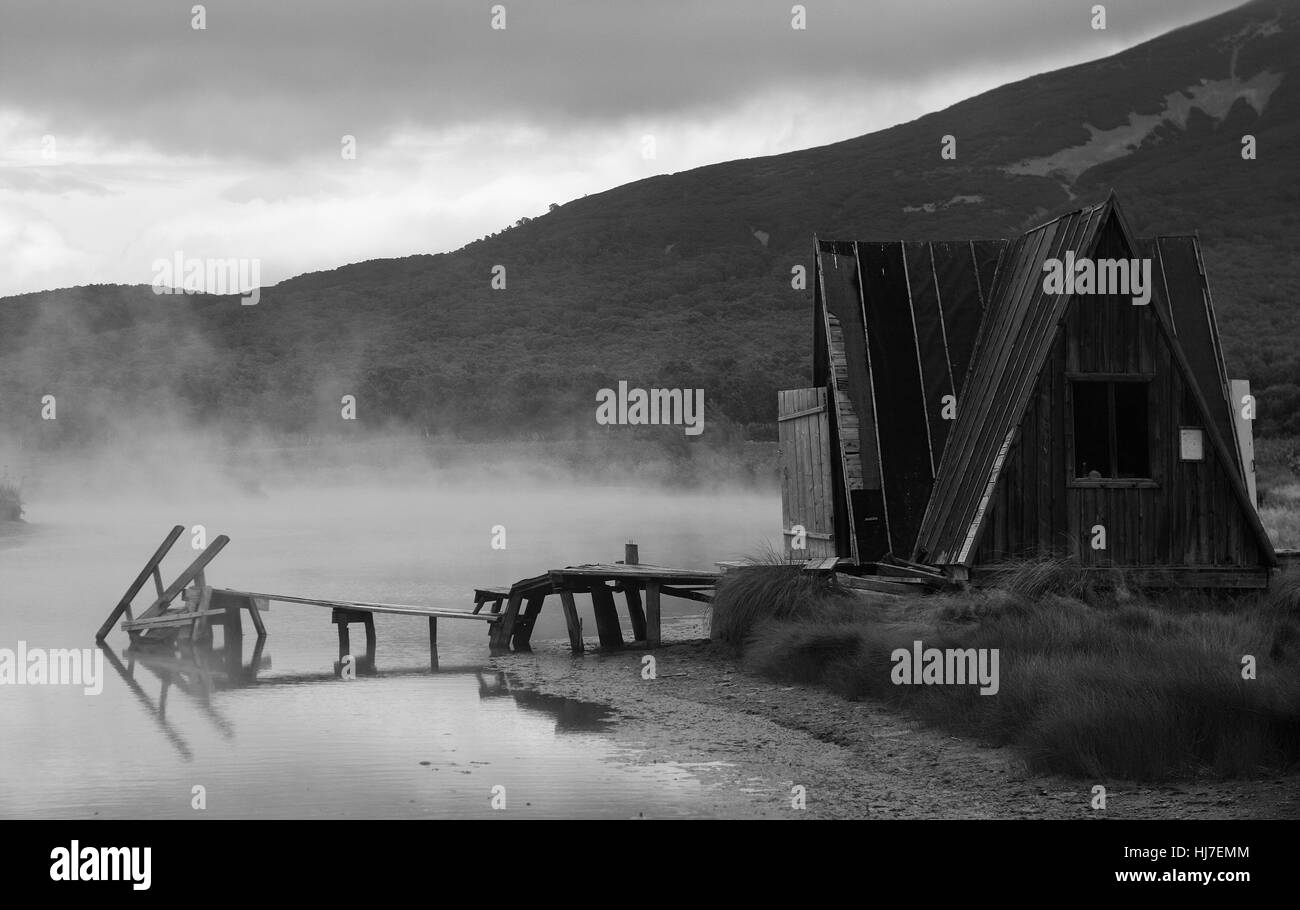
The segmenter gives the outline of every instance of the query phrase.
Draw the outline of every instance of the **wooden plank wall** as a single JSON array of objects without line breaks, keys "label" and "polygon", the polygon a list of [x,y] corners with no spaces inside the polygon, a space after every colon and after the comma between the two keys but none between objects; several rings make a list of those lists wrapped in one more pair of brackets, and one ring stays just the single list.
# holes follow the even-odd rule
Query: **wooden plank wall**
[{"label": "wooden plank wall", "polygon": [[[1129,297],[1098,297],[1072,302],[1011,449],[975,554],[975,566],[1038,554],[1076,557],[1088,565],[1256,567],[1261,559],[1258,542],[1229,483],[1236,465],[1224,465],[1206,437],[1204,462],[1182,462],[1178,453],[1180,426],[1205,427],[1205,422],[1150,306],[1133,306]],[[1121,488],[1113,485],[1079,485],[1073,481],[1073,417],[1069,373],[1151,375],[1148,400],[1152,483]],[[1107,549],[1093,550],[1090,529],[1099,524],[1107,529]]]},{"label": "wooden plank wall", "polygon": [[[824,388],[779,391],[778,437],[779,441],[778,457],[781,468],[784,548],[786,558],[836,557],[831,448],[826,392]],[[793,538],[790,532],[795,525],[802,525],[807,531],[806,550],[796,551],[791,548]]]}]

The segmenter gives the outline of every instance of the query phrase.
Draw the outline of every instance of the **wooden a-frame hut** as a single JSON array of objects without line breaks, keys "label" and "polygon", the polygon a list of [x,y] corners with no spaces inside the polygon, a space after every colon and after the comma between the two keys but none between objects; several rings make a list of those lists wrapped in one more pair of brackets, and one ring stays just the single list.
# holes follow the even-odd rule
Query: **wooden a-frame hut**
[{"label": "wooden a-frame hut", "polygon": [[[1195,236],[1133,237],[1114,194],[1101,204],[1069,213],[1012,240],[928,242],[815,241],[814,388],[779,393],[785,539],[790,556],[833,557],[864,567],[890,557],[939,568],[955,579],[977,577],[984,568],[1022,558],[1054,555],[1099,568],[1121,567],[1142,584],[1264,587],[1277,558],[1255,508],[1249,385],[1227,379],[1199,243]],[[1139,277],[1149,268],[1149,300],[1080,282],[1060,290],[1046,283],[1047,268],[1088,260],[1116,278],[1121,260]]]}]

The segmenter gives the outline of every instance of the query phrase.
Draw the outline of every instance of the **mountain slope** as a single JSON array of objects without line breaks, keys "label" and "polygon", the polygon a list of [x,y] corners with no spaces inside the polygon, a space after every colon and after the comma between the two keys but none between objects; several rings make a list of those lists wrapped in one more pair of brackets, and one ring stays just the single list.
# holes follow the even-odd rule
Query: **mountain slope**
[{"label": "mountain slope", "polygon": [[[648,179],[579,200],[451,254],[373,261],[298,277],[265,291],[257,307],[241,307],[234,298],[156,297],[145,287],[94,286],[0,300],[0,427],[50,440],[111,431],[125,411],[177,409],[193,420],[285,431],[337,425],[341,394],[356,394],[363,425],[393,420],[460,436],[567,436],[594,433],[595,392],[624,378],[632,385],[705,388],[712,427],[724,418],[770,435],[777,389],[803,385],[809,376],[811,291],[791,289],[791,268],[809,265],[813,235],[852,238],[949,238],[1006,236],[1117,189],[1138,233],[1200,231],[1231,374],[1250,378],[1260,399],[1259,434],[1300,434],[1300,261],[1293,242],[1300,222],[1300,0],[1260,0],[1119,54],[1005,86],[909,123],[834,145]],[[32,402],[58,393],[59,428],[40,423]],[[1255,136],[1258,159],[1242,160],[1242,136]],[[956,160],[939,156],[944,135],[956,138]],[[505,266],[506,289],[489,286],[495,265]]]}]

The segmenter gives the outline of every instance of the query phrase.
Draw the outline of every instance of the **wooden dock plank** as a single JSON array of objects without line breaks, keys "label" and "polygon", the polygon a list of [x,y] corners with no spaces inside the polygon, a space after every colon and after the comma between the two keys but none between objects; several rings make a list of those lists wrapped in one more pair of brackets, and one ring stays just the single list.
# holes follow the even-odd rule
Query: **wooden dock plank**
[{"label": "wooden dock plank", "polygon": [[661,594],[704,603],[712,603],[714,599],[713,594],[705,591],[678,587],[666,585],[661,585],[660,590]]},{"label": "wooden dock plank", "polygon": [[670,579],[677,583],[692,583],[709,584],[717,581],[721,573],[698,570],[655,566],[643,564],[632,565],[620,564],[586,564],[550,570],[550,576],[596,577],[614,580],[621,579],[656,580],[665,581]]},{"label": "wooden dock plank", "polygon": [[873,577],[851,576],[836,572],[835,578],[837,583],[843,587],[856,590],[899,595],[911,595],[918,594],[927,587],[927,583],[917,580],[898,578],[887,580]]},{"label": "wooden dock plank", "polygon": [[228,593],[265,600],[316,606],[327,608],[347,609],[373,613],[384,613],[456,619],[470,619],[491,622],[500,621],[502,613],[477,614],[470,612],[408,605],[298,597],[294,596],[236,591],[229,589],[221,589]]},{"label": "wooden dock plank", "polygon": [[138,631],[156,628],[177,627],[191,624],[197,619],[213,616],[224,616],[225,609],[202,611],[172,611],[150,617],[143,617],[122,621],[121,628],[125,631]]}]

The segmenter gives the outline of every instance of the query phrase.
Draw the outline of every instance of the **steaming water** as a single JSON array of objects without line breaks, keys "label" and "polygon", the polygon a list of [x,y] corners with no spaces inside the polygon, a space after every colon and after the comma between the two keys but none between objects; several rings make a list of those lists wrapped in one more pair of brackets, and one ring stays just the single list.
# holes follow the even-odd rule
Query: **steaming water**
[{"label": "steaming water", "polygon": [[[232,680],[223,669],[133,656],[120,629],[109,636],[103,692],[93,697],[72,686],[0,686],[0,817],[192,817],[192,787],[205,786],[208,817],[461,817],[489,815],[492,786],[505,785],[508,813],[521,816],[674,816],[695,814],[703,784],[684,767],[639,765],[605,733],[619,720],[606,708],[521,688],[508,669],[512,660],[569,661],[558,599],[549,598],[532,637],[537,654],[488,662],[485,623],[440,622],[440,671],[430,672],[426,621],[410,617],[377,615],[377,675],[344,682],[333,674],[338,644],[328,609],[275,603],[266,617],[269,635],[259,656],[248,620],[240,660],[245,678]],[[702,568],[779,543],[779,500],[773,493],[669,493],[626,488],[442,487],[433,483],[379,488],[295,488],[260,497],[166,495],[30,502],[24,530],[0,536],[0,648],[80,648],[93,645],[93,633],[173,524],[203,524],[210,536],[227,533],[232,541],[208,570],[211,584],[259,591],[466,608],[474,586],[503,585],[555,566],[620,559],[625,540],[636,538],[643,562]],[[666,598],[664,626],[700,626],[701,605]],[[163,564],[168,581],[196,555],[185,536]],[[492,526],[506,527],[506,550],[490,549]],[[588,600],[577,599],[588,632],[595,632]],[[146,606],[151,583],[136,601]],[[354,625],[354,648],[365,640]]]}]

